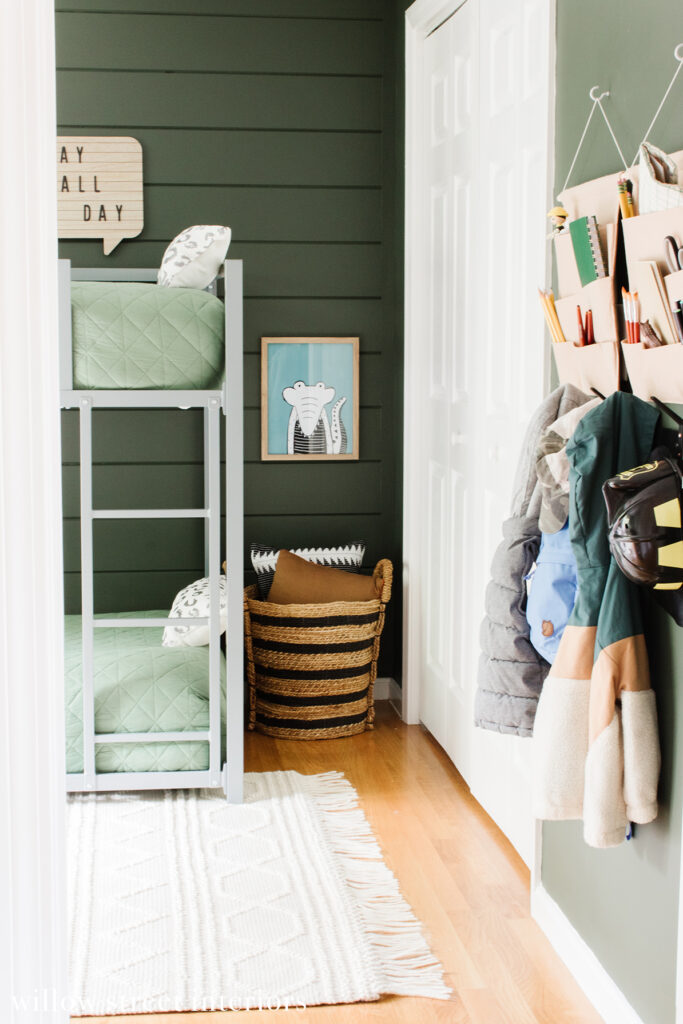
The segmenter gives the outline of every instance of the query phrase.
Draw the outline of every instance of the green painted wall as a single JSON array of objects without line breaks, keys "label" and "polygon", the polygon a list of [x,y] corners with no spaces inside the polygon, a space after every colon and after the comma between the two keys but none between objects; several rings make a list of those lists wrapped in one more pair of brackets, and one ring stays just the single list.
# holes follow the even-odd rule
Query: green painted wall
[{"label": "green painted wall", "polygon": [[[142,142],[144,156],[145,229],[105,258],[98,242],[63,242],[60,251],[78,266],[157,267],[168,241],[183,228],[194,223],[225,223],[233,228],[230,255],[245,260],[245,335],[246,539],[288,546],[366,539],[368,568],[385,555],[400,569],[401,346],[397,232],[400,215],[395,189],[395,8],[386,0],[58,0],[57,9],[58,119],[62,134],[131,134]],[[260,462],[259,357],[261,335],[360,335],[361,457],[359,464],[264,464]],[[180,504],[201,500],[201,423],[193,413],[98,413],[95,419],[95,500],[117,500],[119,505]],[[96,534],[96,605],[98,610],[168,606],[178,588],[203,573],[203,548],[197,524],[150,524],[101,523]],[[77,610],[79,598],[77,427],[74,414],[64,414],[65,547],[67,610]],[[379,674],[400,674],[400,598],[389,610]]]},{"label": "green painted wall", "polygon": [[[584,845],[579,823],[544,823],[542,876],[544,885],[607,969],[646,1024],[670,1024],[674,1019],[676,939],[679,890],[681,807],[683,800],[683,703],[676,691],[683,669],[683,631],[655,607],[649,615],[647,634],[653,681],[657,694],[663,761],[660,790],[661,808],[657,822],[636,829],[633,841],[609,852],[593,850]],[[556,188],[561,188],[590,107],[588,91],[594,84],[611,91],[605,106],[628,161],[632,159],[675,68],[672,48],[683,36],[683,20],[679,0],[659,0],[655,5],[634,0],[559,0],[557,25]],[[574,183],[619,169],[618,157],[600,116],[595,116],[575,170]],[[652,141],[666,149],[683,149],[683,80],[679,79],[652,135]]]}]

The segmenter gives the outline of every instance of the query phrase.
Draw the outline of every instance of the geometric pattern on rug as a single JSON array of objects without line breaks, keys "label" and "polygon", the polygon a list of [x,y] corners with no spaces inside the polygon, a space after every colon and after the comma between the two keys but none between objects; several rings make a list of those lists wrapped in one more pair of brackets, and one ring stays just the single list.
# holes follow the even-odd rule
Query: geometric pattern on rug
[{"label": "geometric pattern on rug", "polygon": [[73,1016],[306,1006],[374,1000],[387,993],[449,998],[441,966],[429,950],[421,928],[387,867],[352,787],[341,773],[307,776],[292,771],[246,774],[244,804],[230,804],[216,791],[176,790],[118,794],[80,794],[69,797],[68,832],[71,1012]]}]

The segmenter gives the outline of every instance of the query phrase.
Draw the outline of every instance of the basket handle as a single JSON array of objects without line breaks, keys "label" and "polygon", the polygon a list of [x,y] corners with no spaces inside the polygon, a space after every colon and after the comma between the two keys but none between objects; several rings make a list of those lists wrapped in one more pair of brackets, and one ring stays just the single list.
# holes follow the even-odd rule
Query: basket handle
[{"label": "basket handle", "polygon": [[388,559],[381,559],[377,564],[373,572],[373,579],[377,587],[380,602],[386,605],[389,601],[391,596],[393,573],[393,569],[392,562]]}]

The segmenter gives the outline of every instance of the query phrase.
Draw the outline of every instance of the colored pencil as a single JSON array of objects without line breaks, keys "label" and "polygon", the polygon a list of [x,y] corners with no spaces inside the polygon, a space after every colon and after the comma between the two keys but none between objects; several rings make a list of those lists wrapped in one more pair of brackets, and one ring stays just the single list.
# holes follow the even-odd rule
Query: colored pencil
[{"label": "colored pencil", "polygon": [[577,313],[578,329],[579,345],[583,347],[587,344],[587,339],[582,317],[582,314],[580,305],[576,305]]}]

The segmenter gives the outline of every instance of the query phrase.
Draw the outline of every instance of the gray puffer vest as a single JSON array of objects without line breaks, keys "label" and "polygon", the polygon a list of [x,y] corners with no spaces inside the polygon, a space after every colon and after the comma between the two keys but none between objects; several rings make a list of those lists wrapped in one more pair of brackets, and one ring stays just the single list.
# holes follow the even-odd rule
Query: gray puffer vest
[{"label": "gray puffer vest", "polygon": [[540,544],[539,518],[541,503],[541,491],[536,474],[536,451],[541,435],[559,417],[590,399],[571,384],[560,386],[548,396],[536,411],[527,429],[516,474],[510,516],[502,525],[503,538],[494,555],[485,600],[485,614],[480,633],[481,653],[475,702],[475,725],[490,730],[522,736],[531,736],[539,696],[550,665],[531,646],[526,615],[526,578],[537,556]]}]

